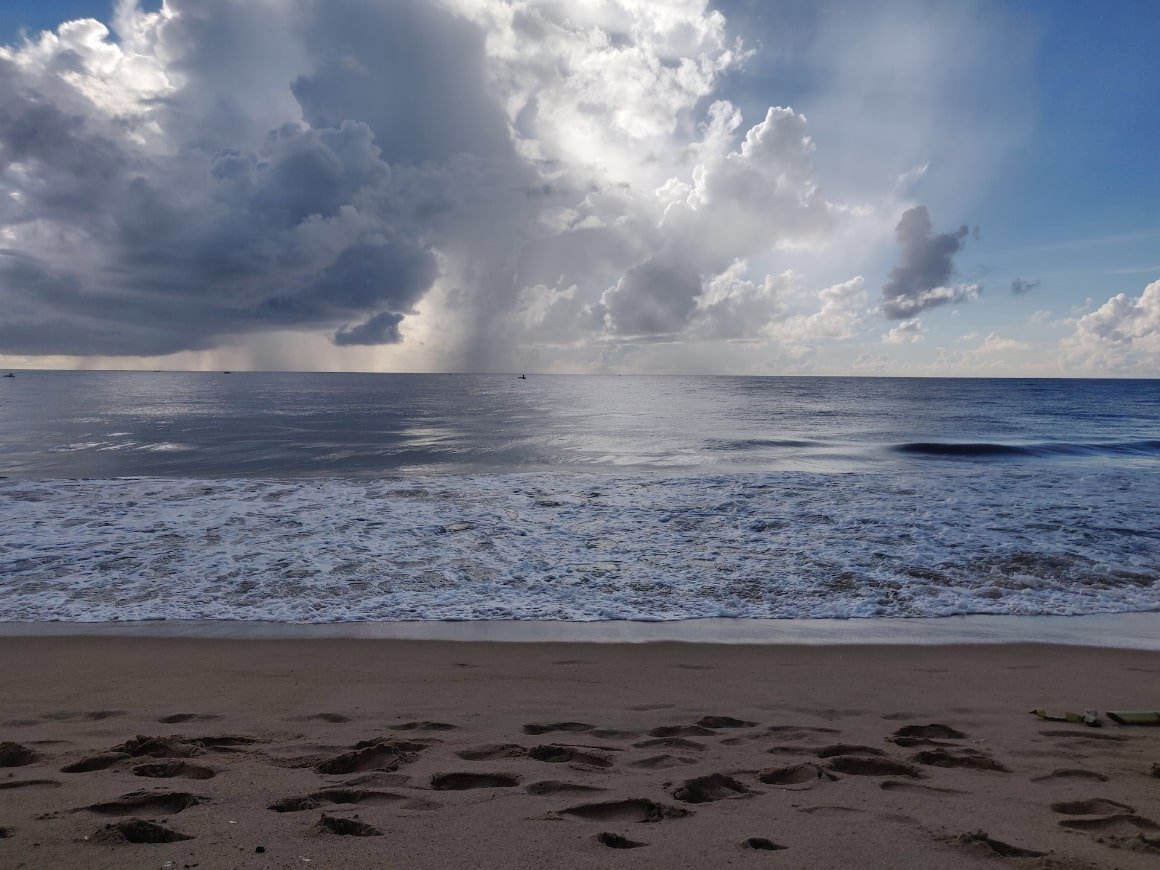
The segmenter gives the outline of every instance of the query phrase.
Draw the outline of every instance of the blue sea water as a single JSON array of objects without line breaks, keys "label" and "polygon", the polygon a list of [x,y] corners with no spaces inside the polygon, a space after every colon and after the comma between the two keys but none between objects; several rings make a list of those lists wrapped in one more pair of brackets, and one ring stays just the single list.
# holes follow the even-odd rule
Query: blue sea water
[{"label": "blue sea water", "polygon": [[293,622],[434,619],[684,619],[704,617],[828,617],[1099,613],[1160,610],[1160,381],[1126,381],[560,376],[22,372],[0,388],[0,620],[242,619]]}]

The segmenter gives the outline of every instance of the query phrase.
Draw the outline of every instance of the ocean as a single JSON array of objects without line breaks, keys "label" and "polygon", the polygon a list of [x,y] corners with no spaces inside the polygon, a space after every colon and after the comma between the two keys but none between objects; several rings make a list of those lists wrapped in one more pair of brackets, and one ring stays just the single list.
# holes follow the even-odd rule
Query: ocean
[{"label": "ocean", "polygon": [[109,372],[20,372],[0,386],[0,621],[254,620],[291,623],[416,620],[680,620],[708,618],[930,617],[969,614],[1068,615],[1160,611],[1160,381],[578,376]]}]

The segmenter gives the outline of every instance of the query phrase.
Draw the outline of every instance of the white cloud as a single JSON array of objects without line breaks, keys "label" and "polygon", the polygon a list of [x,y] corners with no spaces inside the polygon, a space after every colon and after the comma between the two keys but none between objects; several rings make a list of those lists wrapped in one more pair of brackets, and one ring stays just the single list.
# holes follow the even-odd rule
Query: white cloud
[{"label": "white cloud", "polygon": [[[722,344],[731,343],[730,366],[759,369],[775,360],[802,366],[817,343],[872,338],[864,282],[897,215],[910,208],[904,189],[932,177],[926,145],[874,162],[875,172],[832,193],[816,162],[828,144],[796,109],[727,99],[762,45],[741,43],[726,17],[706,0],[326,0],[168,0],[157,13],[143,13],[134,0],[119,0],[111,25],[81,20],[0,51],[0,306],[0,354],[111,359],[183,353],[182,359],[211,360],[216,348],[240,360],[251,343],[263,360],[296,358],[300,365],[477,369],[511,368],[535,353],[545,366],[598,367],[615,358],[669,362],[660,350],[636,353],[630,344],[706,346],[688,359],[713,359]],[[939,280],[893,300],[897,317],[977,296],[979,287]],[[944,59],[925,48],[905,54],[906,79],[918,82]],[[894,124],[856,86],[859,130]],[[849,56],[832,60],[845,86],[859,85]],[[933,16],[924,16],[914,32],[951,34]],[[818,101],[836,141],[834,103]]]},{"label": "white cloud", "polygon": [[848,280],[823,289],[817,295],[822,307],[813,313],[793,315],[775,323],[769,331],[787,344],[798,344],[822,339],[843,340],[852,338],[863,321],[867,303],[863,277],[856,276]]},{"label": "white cloud", "polygon": [[929,308],[952,303],[957,304],[977,299],[982,289],[976,283],[950,286],[940,286],[911,295],[899,295],[886,298],[883,304],[890,312],[890,317],[911,317]]},{"label": "white cloud", "polygon": [[1002,337],[993,332],[986,336],[981,344],[971,352],[977,355],[982,354],[996,354],[1013,351],[1020,351],[1029,350],[1031,346],[1024,342],[1009,338]]},{"label": "white cloud", "polygon": [[1076,323],[1074,334],[1063,342],[1065,358],[1069,366],[1092,372],[1156,374],[1160,369],[1160,280],[1146,285],[1140,296],[1132,298],[1122,292],[1111,297],[1099,308],[1080,317]]},{"label": "white cloud", "polygon": [[915,318],[903,321],[882,336],[882,343],[898,345],[911,344],[923,341],[924,337],[921,319]]}]

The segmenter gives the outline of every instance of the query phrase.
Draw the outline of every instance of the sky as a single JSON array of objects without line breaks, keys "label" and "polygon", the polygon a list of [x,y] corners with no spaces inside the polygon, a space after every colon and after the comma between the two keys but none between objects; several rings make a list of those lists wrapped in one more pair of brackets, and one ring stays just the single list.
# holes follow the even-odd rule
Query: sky
[{"label": "sky", "polygon": [[1160,51],[1160,4],[1150,1],[837,0],[114,0],[5,0],[0,6],[0,367],[995,376],[1160,376]]}]

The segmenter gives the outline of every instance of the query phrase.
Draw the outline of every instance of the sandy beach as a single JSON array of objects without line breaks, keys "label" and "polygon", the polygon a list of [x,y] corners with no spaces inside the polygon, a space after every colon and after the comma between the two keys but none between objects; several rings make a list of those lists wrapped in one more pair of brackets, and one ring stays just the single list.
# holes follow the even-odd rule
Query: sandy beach
[{"label": "sandy beach", "polygon": [[160,638],[0,638],[0,867],[122,868],[489,867],[977,867],[1156,867],[1160,840],[1160,729],[1043,723],[1029,710],[1148,709],[1160,706],[1160,653],[1038,645],[824,647],[691,644],[525,644],[363,640],[220,640]]}]

